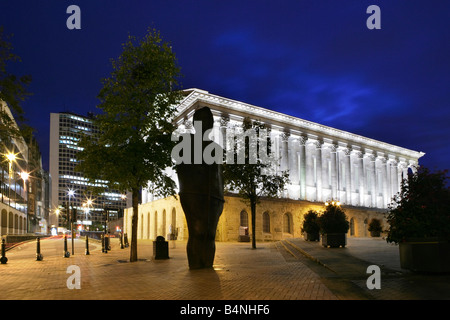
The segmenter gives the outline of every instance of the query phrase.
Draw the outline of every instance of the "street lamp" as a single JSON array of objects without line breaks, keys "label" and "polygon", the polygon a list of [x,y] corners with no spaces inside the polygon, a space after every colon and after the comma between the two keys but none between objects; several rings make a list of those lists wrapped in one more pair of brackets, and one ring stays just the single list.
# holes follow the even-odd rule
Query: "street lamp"
[{"label": "street lamp", "polygon": [[71,230],[71,235],[72,251],[72,255],[74,255],[74,239],[73,224],[74,216],[73,218],[72,213],[70,207],[71,197],[74,196],[75,192],[73,189],[69,189],[68,192],[69,200],[68,207],[69,215],[71,223],[70,222]]},{"label": "street lamp", "polygon": [[332,201],[328,201],[324,203],[325,206],[329,206],[330,204],[334,206],[340,206],[341,203],[338,201],[330,200]]}]

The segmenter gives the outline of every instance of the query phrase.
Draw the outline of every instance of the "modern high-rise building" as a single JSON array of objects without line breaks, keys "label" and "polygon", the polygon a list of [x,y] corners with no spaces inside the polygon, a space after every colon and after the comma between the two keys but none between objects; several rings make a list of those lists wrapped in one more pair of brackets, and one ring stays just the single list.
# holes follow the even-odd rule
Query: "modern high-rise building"
[{"label": "modern high-rise building", "polygon": [[[113,221],[118,219],[126,205],[126,198],[117,191],[108,190],[106,186],[106,181],[97,181],[92,185],[82,173],[75,171],[77,160],[77,154],[83,149],[77,145],[82,136],[87,134],[90,135],[96,133],[97,129],[93,122],[92,116],[87,117],[68,112],[50,113],[50,153],[49,162],[50,174],[52,178],[52,224],[59,227],[68,227],[68,218],[66,213],[68,207],[76,209],[77,215],[77,224],[86,226],[84,228],[95,231],[99,226],[105,222],[106,212],[108,212],[108,221]],[[105,191],[95,196],[88,188],[90,186],[101,187],[105,187]]]}]

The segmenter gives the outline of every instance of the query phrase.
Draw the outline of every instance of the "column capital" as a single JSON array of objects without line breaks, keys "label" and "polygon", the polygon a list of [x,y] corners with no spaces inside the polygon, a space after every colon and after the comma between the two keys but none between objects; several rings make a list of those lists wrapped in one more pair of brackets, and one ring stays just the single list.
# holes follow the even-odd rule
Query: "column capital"
[{"label": "column capital", "polygon": [[305,135],[301,135],[298,140],[300,145],[306,145],[307,140],[308,142],[308,137]]},{"label": "column capital", "polygon": [[388,160],[387,159],[385,156],[378,156],[377,159],[378,159],[382,162],[380,163],[386,164]]},{"label": "column capital", "polygon": [[230,120],[228,116],[221,116],[220,121],[220,126],[223,127],[227,127],[229,122],[230,122]]},{"label": "column capital", "polygon": [[343,151],[346,156],[350,156],[352,151],[352,148],[349,146],[344,148],[343,147]]},{"label": "column capital", "polygon": [[185,127],[185,129],[189,130],[193,128],[193,124],[192,121],[185,119],[183,122],[183,123]]},{"label": "column capital", "polygon": [[375,162],[377,158],[374,154],[366,154],[370,161]]},{"label": "column capital", "polygon": [[322,139],[318,139],[318,140],[314,142],[315,145],[317,149],[321,149],[324,144],[324,141]]},{"label": "column capital", "polygon": [[330,144],[329,146],[332,153],[336,153],[338,149],[338,144],[334,143]]},{"label": "column capital", "polygon": [[288,142],[290,134],[289,132],[283,132],[281,133],[280,134],[281,140],[284,142]]}]

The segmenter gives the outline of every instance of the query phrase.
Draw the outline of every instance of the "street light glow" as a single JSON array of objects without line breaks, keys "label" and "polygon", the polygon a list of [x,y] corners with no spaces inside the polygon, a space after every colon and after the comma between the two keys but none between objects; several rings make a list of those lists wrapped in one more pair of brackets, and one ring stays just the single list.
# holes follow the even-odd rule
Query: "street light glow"
[{"label": "street light glow", "polygon": [[25,181],[28,180],[29,176],[29,173],[28,173],[24,171],[23,170],[20,174],[21,178]]},{"label": "street light glow", "polygon": [[15,161],[16,160],[16,156],[15,154],[10,152],[10,154],[9,152],[6,156],[9,162]]}]

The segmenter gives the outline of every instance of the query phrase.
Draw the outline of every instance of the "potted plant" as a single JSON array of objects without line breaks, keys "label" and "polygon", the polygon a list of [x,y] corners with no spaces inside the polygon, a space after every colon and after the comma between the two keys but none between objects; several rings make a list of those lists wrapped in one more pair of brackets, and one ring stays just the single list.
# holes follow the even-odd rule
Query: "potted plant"
[{"label": "potted plant", "polygon": [[434,173],[424,167],[419,167],[415,174],[409,174],[407,178],[402,181],[401,190],[393,199],[392,203],[388,206],[387,219],[390,226],[387,232],[387,241],[399,244],[400,259],[401,267],[412,271],[423,272],[450,272],[450,189],[447,183],[448,178],[447,171],[438,171]]},{"label": "potted plant", "polygon": [[305,240],[308,241],[319,241],[320,237],[319,233],[320,229],[317,219],[318,219],[318,214],[317,212],[313,210],[309,210],[303,217],[304,217],[303,224],[301,230],[301,231],[304,235]]},{"label": "potted plant", "polygon": [[318,219],[319,224],[320,228],[320,232],[322,235],[322,245],[325,247],[329,247],[333,248],[338,247],[345,247],[346,243],[346,234],[349,229],[349,223],[346,215],[344,211],[340,206],[339,202],[332,201],[331,203],[327,202],[325,204],[326,208],[322,215]]},{"label": "potted plant", "polygon": [[382,231],[382,227],[381,222],[379,219],[374,218],[370,221],[368,229],[372,237],[380,237],[380,235]]}]

